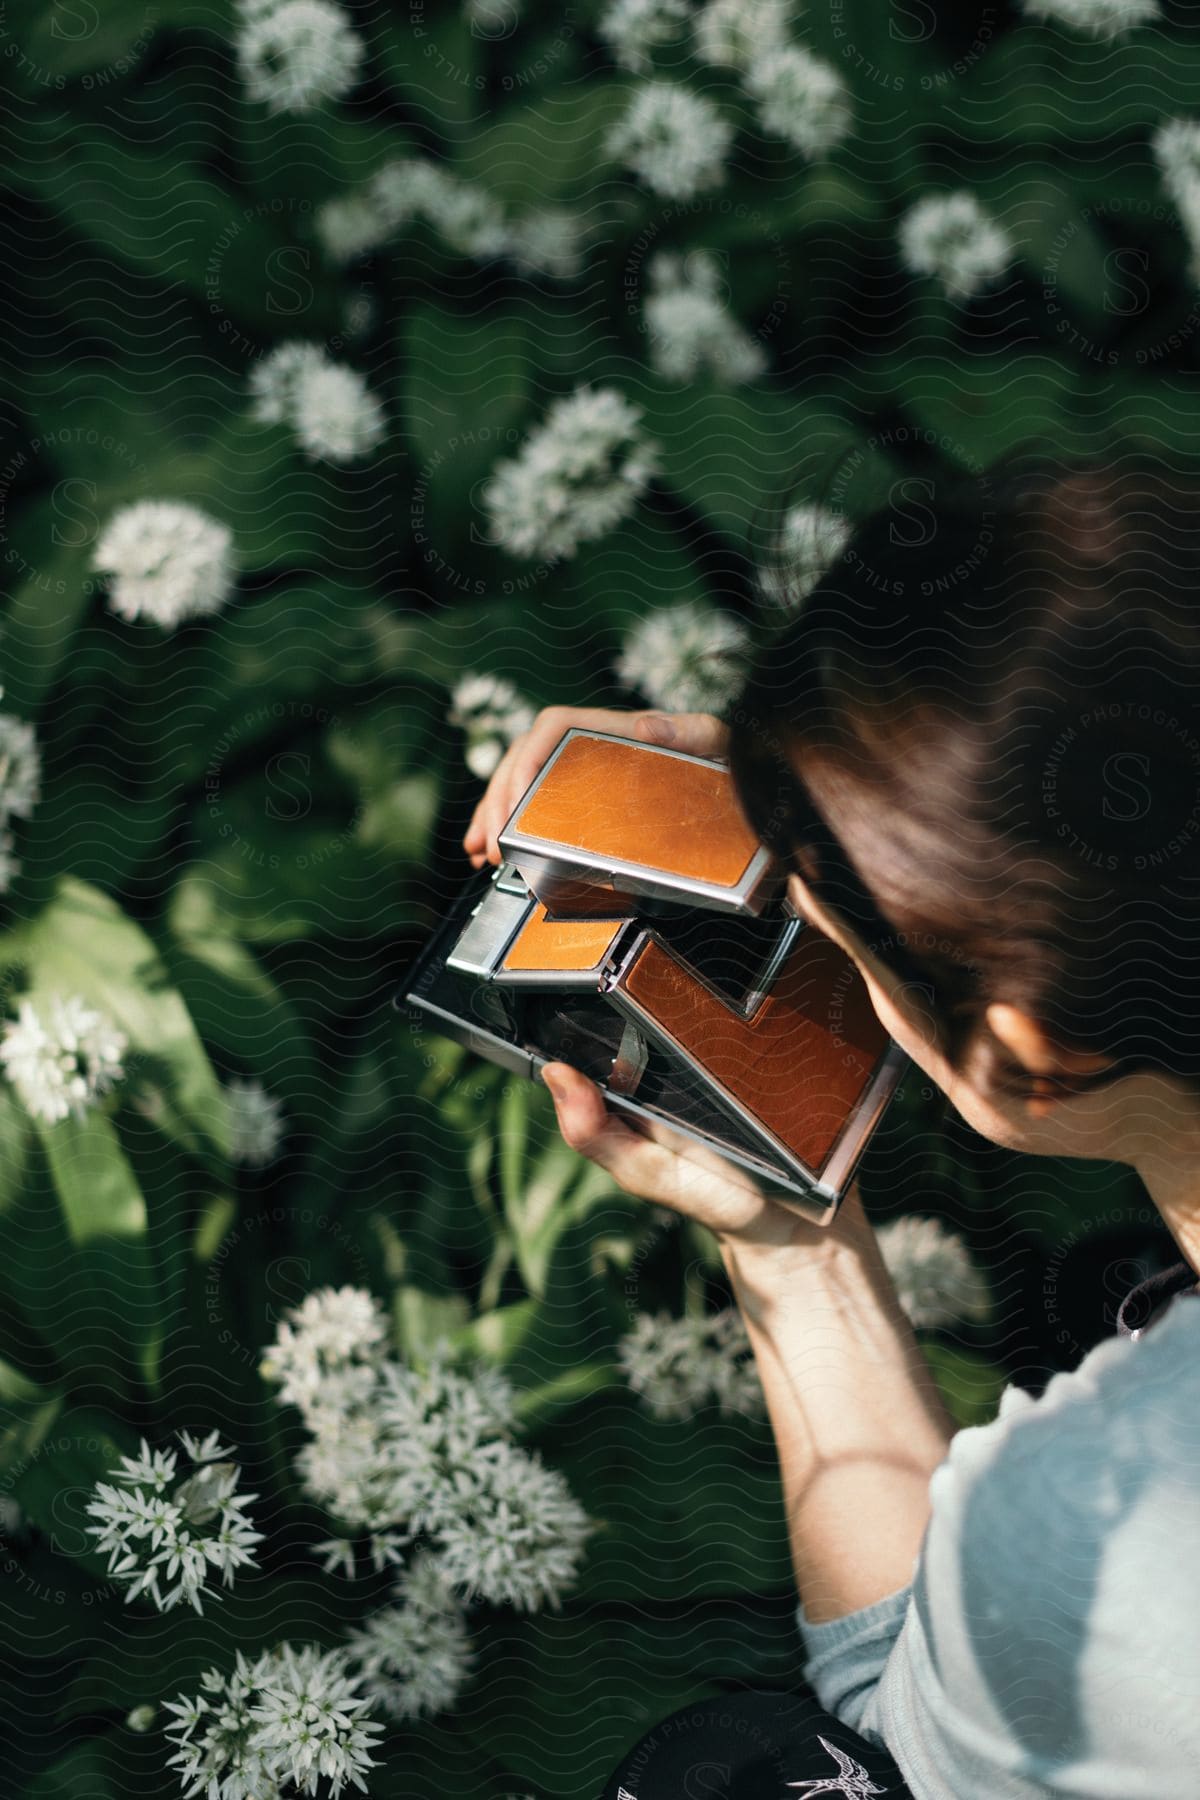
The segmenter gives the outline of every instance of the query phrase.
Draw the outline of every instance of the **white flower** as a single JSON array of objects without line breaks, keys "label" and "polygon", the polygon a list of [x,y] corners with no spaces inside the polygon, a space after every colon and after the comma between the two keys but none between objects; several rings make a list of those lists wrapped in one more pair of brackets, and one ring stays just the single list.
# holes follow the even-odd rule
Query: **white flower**
[{"label": "white flower", "polygon": [[11,817],[28,818],[40,796],[41,763],[34,728],[29,724],[10,714],[0,712],[0,825]]},{"label": "white flower", "polygon": [[805,597],[843,553],[853,533],[853,527],[841,514],[818,504],[801,503],[787,509],[769,561],[758,570],[759,585],[767,597],[781,604],[794,603]]},{"label": "white flower", "polygon": [[216,1800],[277,1800],[287,1783],[301,1794],[316,1795],[320,1781],[327,1780],[330,1800],[335,1800],[347,1784],[365,1791],[364,1772],[378,1763],[373,1755],[382,1726],[366,1716],[371,1704],[343,1649],[327,1651],[284,1643],[250,1661],[238,1650],[233,1672],[227,1676],[212,1668],[201,1677],[199,1695],[164,1704],[176,1717],[165,1730],[178,1749],[168,1762],[179,1765],[186,1795]]},{"label": "white flower", "polygon": [[15,854],[15,841],[11,832],[0,827],[0,893],[6,892],[20,870],[21,864]]},{"label": "white flower", "polygon": [[466,1597],[531,1611],[546,1605],[556,1609],[574,1576],[587,1538],[594,1528],[559,1473],[545,1467],[537,1456],[499,1439],[482,1445],[437,1490],[427,1509],[427,1525],[437,1533],[439,1569]]},{"label": "white flower", "polygon": [[1175,206],[1195,257],[1192,273],[1194,279],[1200,279],[1200,120],[1177,118],[1164,123],[1151,138],[1151,148],[1161,171],[1163,184]]},{"label": "white flower", "polygon": [[474,1657],[462,1607],[443,1574],[439,1557],[423,1550],[396,1582],[397,1603],[372,1614],[363,1627],[349,1635],[346,1646],[349,1657],[361,1668],[365,1689],[386,1716],[401,1720],[433,1715],[452,1706],[473,1669]]},{"label": "white flower", "polygon": [[899,226],[900,258],[913,274],[937,276],[950,298],[964,301],[1000,275],[1012,259],[1015,250],[1007,232],[989,217],[971,191],[963,190],[952,194],[926,196],[906,212]]},{"label": "white flower", "polygon": [[711,1401],[724,1413],[759,1417],[765,1412],[765,1402],[752,1351],[739,1310],[733,1306],[715,1314],[678,1318],[665,1313],[639,1316],[633,1328],[618,1344],[617,1361],[631,1388],[655,1417],[686,1418]]},{"label": "white flower", "polygon": [[1100,39],[1113,39],[1140,25],[1160,16],[1157,0],[1021,0],[1023,12],[1031,18],[1061,25]]},{"label": "white flower", "polygon": [[259,1367],[265,1379],[280,1383],[280,1404],[296,1404],[302,1411],[324,1391],[328,1394],[330,1378],[352,1367],[366,1368],[373,1386],[374,1372],[387,1348],[388,1322],[375,1298],[366,1289],[344,1286],[338,1289],[326,1287],[308,1294],[299,1306],[290,1310],[277,1329],[276,1338]]},{"label": "white flower", "polygon": [[764,131],[781,136],[811,158],[833,150],[848,134],[853,123],[847,86],[833,67],[797,45],[766,50],[754,60],[744,79],[747,91],[758,103],[758,115]]},{"label": "white flower", "polygon": [[992,1304],[986,1280],[972,1260],[963,1240],[935,1218],[906,1215],[880,1226],[876,1233],[883,1259],[894,1282],[902,1306],[914,1326],[932,1328],[948,1325],[958,1320],[980,1321],[987,1318]]},{"label": "white flower", "polygon": [[629,514],[654,472],[657,447],[640,437],[641,412],[613,388],[583,388],[550,407],[543,425],[531,434],[516,457],[499,463],[483,491],[483,503],[489,515],[494,540],[515,555],[553,559],[572,557],[580,544],[605,535]]},{"label": "white flower", "polygon": [[489,779],[509,744],[532,725],[534,712],[511,683],[504,678],[480,674],[470,674],[460,679],[453,689],[447,723],[466,732],[465,760],[470,771],[480,779]]},{"label": "white flower", "polygon": [[652,704],[674,711],[707,711],[720,713],[740,691],[751,636],[739,619],[700,602],[685,601],[650,612],[629,631],[615,668],[622,685],[641,692]]},{"label": "white flower", "polygon": [[187,503],[145,500],[122,508],[111,518],[96,545],[91,567],[113,577],[108,598],[109,608],[128,620],[147,617],[169,630],[185,619],[217,612],[227,603],[236,581],[230,529]]},{"label": "white flower", "polygon": [[[127,1601],[144,1592],[163,1613],[186,1599],[199,1614],[204,1610],[201,1597],[210,1564],[221,1572],[228,1588],[239,1568],[254,1565],[253,1547],[263,1537],[244,1516],[244,1509],[257,1495],[236,1493],[241,1471],[228,1457],[230,1453],[213,1434],[201,1444],[186,1432],[179,1433],[196,1473],[176,1481],[177,1458],[174,1452],[151,1451],[144,1439],[138,1458],[123,1457],[114,1479],[124,1486],[98,1482],[87,1512],[100,1523],[85,1528],[96,1540],[96,1550],[109,1553],[109,1573],[127,1586]],[[177,1582],[164,1593],[159,1579]]]},{"label": "white flower", "polygon": [[125,1722],[126,1728],[138,1733],[144,1733],[151,1728],[157,1713],[157,1707],[151,1704],[142,1704],[131,1710],[127,1716]]},{"label": "white flower", "polygon": [[285,343],[255,365],[250,376],[252,415],[262,423],[288,423],[295,431],[310,459],[346,463],[360,458],[376,447],[386,433],[382,406],[370,392],[362,376],[348,366],[331,361],[319,344],[298,341]]},{"label": "white flower", "polygon": [[597,24],[598,34],[610,47],[617,62],[627,69],[642,72],[651,68],[651,52],[659,46],[673,41],[678,37],[689,16],[688,0],[611,0]]},{"label": "white flower", "polygon": [[575,277],[581,270],[585,227],[580,218],[564,209],[537,209],[513,219],[508,225],[505,256],[521,274],[544,274],[555,279],[566,280]]},{"label": "white flower", "polygon": [[625,116],[607,137],[607,152],[628,166],[647,187],[668,198],[687,199],[724,181],[724,163],[734,132],[713,101],[672,82],[648,82],[636,90]]},{"label": "white flower", "polygon": [[720,67],[745,70],[765,53],[784,48],[793,7],[792,0],[708,0],[696,16],[694,27],[695,49],[701,60]]},{"label": "white flower", "polygon": [[354,193],[329,200],[318,209],[315,222],[317,236],[328,259],[337,264],[349,262],[384,245],[392,235],[393,226],[376,205],[369,193]]},{"label": "white flower", "polygon": [[251,98],[264,102],[271,111],[304,111],[345,94],[356,84],[365,48],[341,7],[328,0],[282,0],[282,4],[252,6],[236,38],[240,69]]},{"label": "white flower", "polygon": [[260,1082],[233,1078],[224,1086],[223,1093],[228,1115],[231,1140],[230,1154],[232,1162],[261,1167],[273,1161],[285,1134],[282,1103],[267,1092]]},{"label": "white flower", "polygon": [[662,252],[652,259],[648,270],[651,292],[644,306],[645,326],[650,338],[652,364],[665,378],[686,383],[706,369],[721,383],[732,386],[753,380],[766,369],[766,358],[761,348],[730,313],[719,296],[719,267],[709,253],[697,249],[683,258]]},{"label": "white flower", "polygon": [[81,1120],[90,1106],[113,1087],[124,1073],[121,1059],[127,1047],[127,1037],[99,1012],[89,1008],[83,998],[52,996],[45,1005],[42,1017],[28,999],[20,1003],[18,1020],[6,1022],[0,1048],[0,1061],[30,1116],[54,1123],[72,1116]]}]

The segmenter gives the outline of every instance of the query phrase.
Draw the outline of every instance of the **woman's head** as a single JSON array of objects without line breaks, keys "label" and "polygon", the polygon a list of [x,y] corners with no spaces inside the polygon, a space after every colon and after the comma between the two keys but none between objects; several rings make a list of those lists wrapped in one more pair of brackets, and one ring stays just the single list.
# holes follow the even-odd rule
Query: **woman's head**
[{"label": "woman's head", "polygon": [[731,765],[742,805],[756,832],[788,861],[802,908],[856,954],[886,1024],[977,1127],[998,1140],[1061,1153],[1116,1154],[1101,1128],[1121,1078],[1139,1071],[1166,1075],[1200,1097],[1200,497],[1146,458],[1121,457],[1088,467],[1050,469],[1021,458],[990,476],[924,491],[919,514],[909,504],[877,510],[759,658],[732,715]]}]

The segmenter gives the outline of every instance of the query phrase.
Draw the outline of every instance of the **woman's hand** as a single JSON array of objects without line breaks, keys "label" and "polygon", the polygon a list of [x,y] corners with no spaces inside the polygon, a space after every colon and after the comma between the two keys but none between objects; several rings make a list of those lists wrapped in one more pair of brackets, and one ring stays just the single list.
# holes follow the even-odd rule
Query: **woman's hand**
[{"label": "woman's hand", "polygon": [[531,728],[513,741],[492,776],[464,835],[463,846],[474,868],[502,861],[497,836],[518,802],[568,728],[582,728],[631,737],[701,756],[716,757],[723,755],[728,744],[728,726],[711,714],[550,706],[538,713]]},{"label": "woman's hand", "polygon": [[698,1221],[712,1231],[722,1245],[816,1248],[828,1242],[831,1229],[814,1224],[766,1195],[751,1175],[694,1140],[653,1120],[630,1122],[606,1106],[600,1086],[566,1063],[554,1062],[542,1069],[541,1078],[553,1097],[561,1133],[570,1146],[606,1170],[624,1191],[656,1202]]}]

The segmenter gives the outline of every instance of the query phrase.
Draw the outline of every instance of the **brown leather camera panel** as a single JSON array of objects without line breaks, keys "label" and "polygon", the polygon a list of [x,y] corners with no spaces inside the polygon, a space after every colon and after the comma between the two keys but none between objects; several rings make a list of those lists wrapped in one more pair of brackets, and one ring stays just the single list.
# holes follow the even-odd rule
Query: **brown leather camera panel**
[{"label": "brown leather camera panel", "polygon": [[598,858],[634,864],[722,886],[735,887],[761,846],[738,810],[728,770],[717,764],[690,761],[617,740],[583,736],[569,740],[512,824],[524,835],[589,852]]},{"label": "brown leather camera panel", "polygon": [[512,971],[583,972],[597,967],[626,923],[622,918],[596,919],[548,919],[546,906],[538,904],[503,957],[502,969]]},{"label": "brown leather camera panel", "polygon": [[750,1020],[741,1018],[655,938],[650,938],[620,983],[631,999],[693,1056],[741,1106],[814,1171],[820,1171],[888,1043],[859,972],[841,949],[817,932],[804,930],[766,997]]}]

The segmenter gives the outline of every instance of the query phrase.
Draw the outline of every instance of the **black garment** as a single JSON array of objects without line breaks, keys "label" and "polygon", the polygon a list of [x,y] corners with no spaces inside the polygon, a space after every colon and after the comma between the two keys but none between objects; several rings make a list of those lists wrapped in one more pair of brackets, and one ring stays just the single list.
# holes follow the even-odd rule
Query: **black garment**
[{"label": "black garment", "polygon": [[891,1757],[823,1711],[812,1696],[764,1691],[746,1691],[689,1704],[654,1727],[624,1756],[597,1800],[800,1800],[842,1796],[847,1800],[904,1800],[912,1797]]}]

